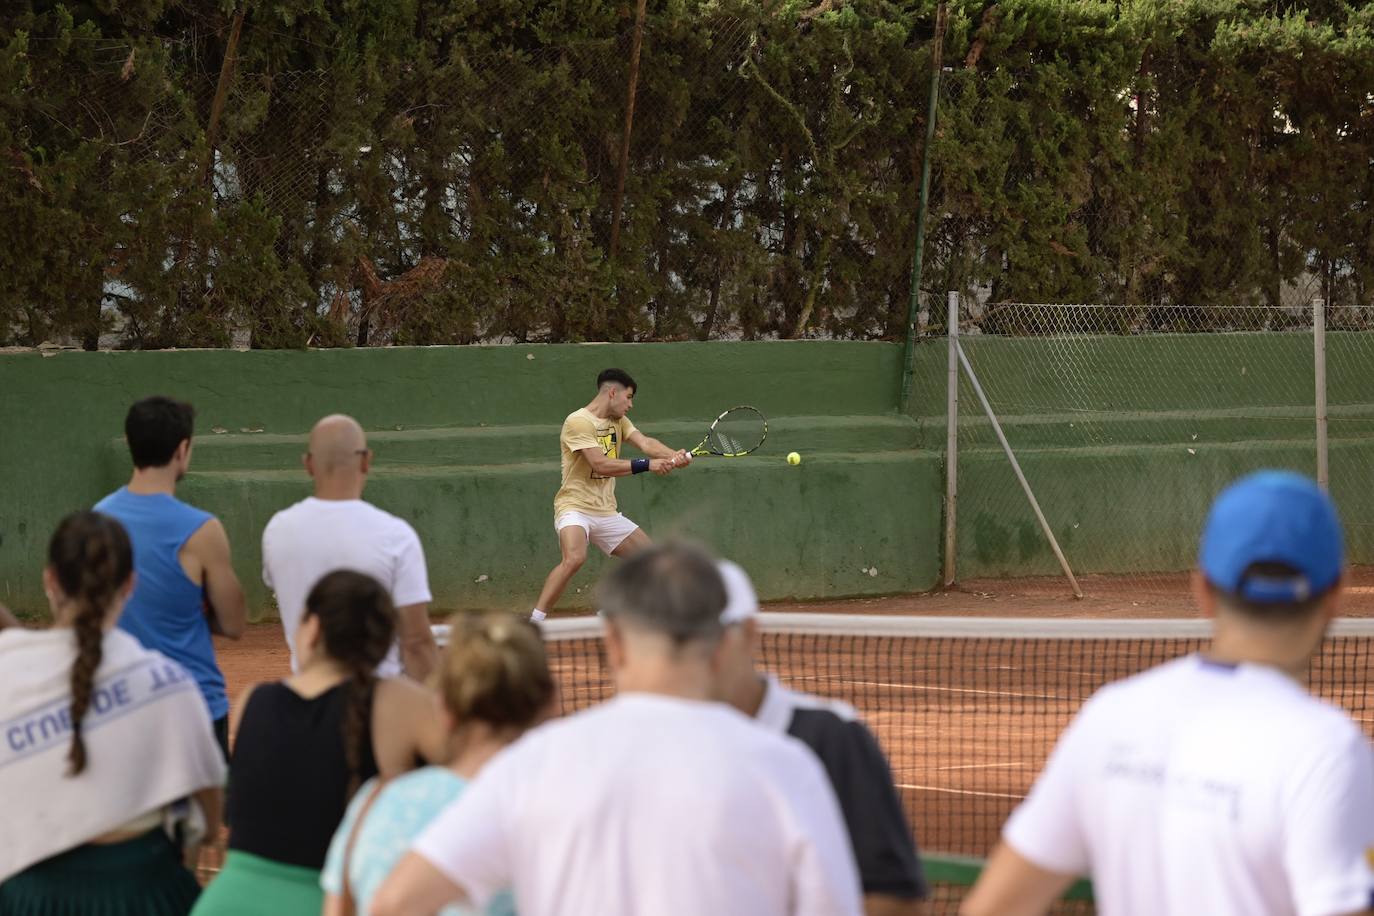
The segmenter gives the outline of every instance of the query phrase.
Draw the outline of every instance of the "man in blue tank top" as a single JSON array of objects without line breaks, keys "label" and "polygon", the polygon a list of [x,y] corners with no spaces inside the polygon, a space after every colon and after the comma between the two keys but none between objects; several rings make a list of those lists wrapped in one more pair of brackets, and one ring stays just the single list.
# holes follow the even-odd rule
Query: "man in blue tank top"
[{"label": "man in blue tank top", "polygon": [[246,626],[246,599],[231,564],[230,545],[223,525],[212,515],[178,500],[174,494],[189,465],[194,416],[192,405],[164,397],[149,397],[134,404],[126,416],[125,433],[135,469],[128,484],[101,500],[94,509],[117,519],[126,528],[134,548],[135,589],[117,624],[148,648],[157,650],[182,665],[196,680],[207,703],[221,747],[227,753],[229,707],[224,678],[216,662],[211,633],[237,640]]}]

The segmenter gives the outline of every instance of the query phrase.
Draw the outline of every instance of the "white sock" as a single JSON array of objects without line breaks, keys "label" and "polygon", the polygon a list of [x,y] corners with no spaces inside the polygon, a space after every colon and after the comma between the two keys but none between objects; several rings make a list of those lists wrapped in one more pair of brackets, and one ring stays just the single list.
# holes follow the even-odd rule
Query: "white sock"
[{"label": "white sock", "polygon": [[537,623],[544,620],[547,616],[546,613],[537,608],[532,610],[529,620]]}]

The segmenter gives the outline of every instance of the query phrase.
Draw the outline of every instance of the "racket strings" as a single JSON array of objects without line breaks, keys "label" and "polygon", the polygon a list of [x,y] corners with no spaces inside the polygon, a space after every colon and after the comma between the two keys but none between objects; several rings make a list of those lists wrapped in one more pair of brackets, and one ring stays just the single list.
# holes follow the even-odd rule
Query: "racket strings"
[{"label": "racket strings", "polygon": [[766,422],[760,413],[750,408],[737,408],[728,412],[716,421],[711,430],[713,450],[722,455],[736,455],[748,453],[759,446],[766,436]]},{"label": "racket strings", "polygon": [[743,450],[738,442],[731,437],[726,431],[716,430],[712,434],[713,444],[716,450],[724,454],[734,454]]}]

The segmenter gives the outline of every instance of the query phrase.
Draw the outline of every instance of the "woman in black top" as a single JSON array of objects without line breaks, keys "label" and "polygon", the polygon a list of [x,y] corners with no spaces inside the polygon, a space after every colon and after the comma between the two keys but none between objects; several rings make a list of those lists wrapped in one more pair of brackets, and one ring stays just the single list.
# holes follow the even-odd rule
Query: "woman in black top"
[{"label": "woman in black top", "polygon": [[296,639],[301,670],[287,680],[251,687],[236,706],[237,728],[230,769],[226,819],[231,830],[225,868],[201,897],[193,916],[318,914],[323,903],[318,877],[332,836],[359,784],[379,774],[386,779],[411,769],[418,759],[438,760],[444,756],[443,730],[431,692],[407,678],[378,679],[374,673],[394,639],[395,610],[384,588],[369,576],[340,570],[323,577],[311,591]]}]

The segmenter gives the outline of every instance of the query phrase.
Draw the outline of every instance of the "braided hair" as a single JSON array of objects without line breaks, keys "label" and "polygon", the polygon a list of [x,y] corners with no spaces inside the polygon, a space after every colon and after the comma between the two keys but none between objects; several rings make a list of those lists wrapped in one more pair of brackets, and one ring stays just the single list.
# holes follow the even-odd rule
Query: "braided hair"
[{"label": "braided hair", "polygon": [[306,599],[305,615],[318,618],[325,654],[349,670],[349,698],[343,718],[342,735],[346,763],[350,774],[349,795],[354,794],[361,782],[362,762],[370,736],[369,720],[376,683],[376,668],[385,658],[394,640],[396,631],[396,611],[387,590],[372,577],[352,571],[340,570],[328,574],[317,582]]},{"label": "braided hair", "polygon": [[84,717],[90,707],[96,673],[103,658],[104,621],[108,609],[118,592],[129,580],[133,570],[132,548],[125,529],[114,519],[96,512],[80,511],[64,518],[53,535],[48,547],[48,565],[65,598],[75,606],[72,622],[78,652],[70,676],[72,739],[68,756],[70,777],[84,772],[88,762],[82,727]]}]

